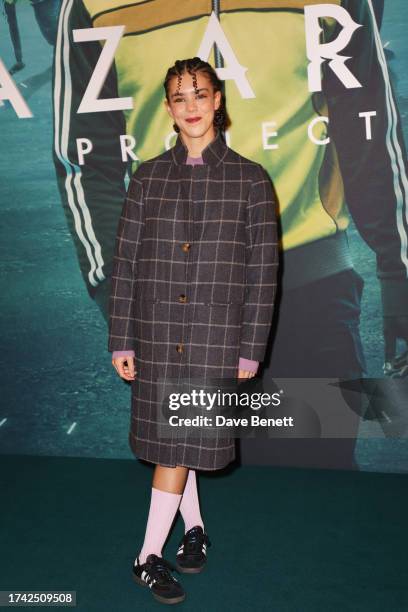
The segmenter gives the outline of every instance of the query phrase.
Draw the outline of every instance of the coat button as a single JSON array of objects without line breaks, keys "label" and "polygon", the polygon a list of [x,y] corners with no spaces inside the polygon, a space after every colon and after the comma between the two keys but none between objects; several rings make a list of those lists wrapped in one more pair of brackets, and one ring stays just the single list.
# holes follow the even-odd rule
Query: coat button
[{"label": "coat button", "polygon": [[180,294],[178,300],[181,303],[185,303],[187,302],[187,298],[186,295],[182,294]]},{"label": "coat button", "polygon": [[178,353],[182,353],[183,351],[183,344],[177,344],[176,347],[176,349]]},{"label": "coat button", "polygon": [[191,244],[189,243],[183,243],[182,245],[182,249],[184,252],[188,252],[190,248]]}]

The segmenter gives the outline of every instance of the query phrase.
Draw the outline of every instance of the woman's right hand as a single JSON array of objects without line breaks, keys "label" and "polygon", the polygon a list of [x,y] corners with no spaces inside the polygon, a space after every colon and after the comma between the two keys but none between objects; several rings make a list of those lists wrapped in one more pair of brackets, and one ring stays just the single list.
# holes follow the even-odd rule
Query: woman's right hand
[{"label": "woman's right hand", "polygon": [[135,369],[134,357],[127,356],[118,357],[112,360],[112,364],[121,378],[128,381],[134,381],[136,372]]}]

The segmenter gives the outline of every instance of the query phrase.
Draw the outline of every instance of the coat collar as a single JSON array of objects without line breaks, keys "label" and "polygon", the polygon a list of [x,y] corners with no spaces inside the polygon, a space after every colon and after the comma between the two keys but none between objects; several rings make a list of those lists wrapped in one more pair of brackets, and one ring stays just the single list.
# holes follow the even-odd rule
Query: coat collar
[{"label": "coat collar", "polygon": [[[228,147],[221,135],[221,131],[217,129],[214,139],[203,149],[201,154],[203,159],[204,164],[207,164],[211,166],[216,166],[221,163],[227,153]],[[188,154],[188,150],[179,132],[175,144],[172,149],[173,160],[177,165],[181,165],[185,164]]]}]

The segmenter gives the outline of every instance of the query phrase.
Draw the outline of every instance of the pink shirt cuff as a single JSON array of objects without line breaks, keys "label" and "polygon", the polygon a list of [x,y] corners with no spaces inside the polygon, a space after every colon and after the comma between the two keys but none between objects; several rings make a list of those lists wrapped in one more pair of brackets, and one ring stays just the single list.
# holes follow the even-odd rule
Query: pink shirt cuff
[{"label": "pink shirt cuff", "polygon": [[115,359],[119,357],[123,357],[127,356],[131,357],[135,357],[135,352],[132,350],[125,350],[121,351],[113,351],[112,355],[112,359]]},{"label": "pink shirt cuff", "polygon": [[239,364],[238,369],[252,372],[256,373],[259,365],[259,361],[250,360],[240,357],[239,360]]}]

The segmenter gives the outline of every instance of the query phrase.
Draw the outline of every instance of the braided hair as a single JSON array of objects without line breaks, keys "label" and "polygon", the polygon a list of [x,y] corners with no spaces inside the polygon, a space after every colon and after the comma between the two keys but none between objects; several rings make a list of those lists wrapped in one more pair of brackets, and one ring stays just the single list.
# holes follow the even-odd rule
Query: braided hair
[{"label": "braided hair", "polygon": [[[223,133],[231,124],[226,108],[226,102],[225,95],[223,91],[223,87],[224,83],[219,78],[214,68],[207,62],[196,56],[192,58],[180,60],[176,60],[174,65],[168,69],[163,85],[165,90],[167,100],[169,101],[169,85],[172,78],[177,76],[178,82],[178,89],[180,88],[181,80],[183,74],[188,73],[192,76],[194,89],[197,92],[196,72],[204,73],[210,81],[215,92],[220,90],[221,94],[221,102],[219,107],[214,114],[213,124],[216,129]],[[175,132],[180,132],[179,128],[174,122],[173,127]]]}]

